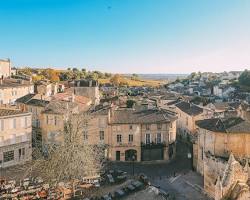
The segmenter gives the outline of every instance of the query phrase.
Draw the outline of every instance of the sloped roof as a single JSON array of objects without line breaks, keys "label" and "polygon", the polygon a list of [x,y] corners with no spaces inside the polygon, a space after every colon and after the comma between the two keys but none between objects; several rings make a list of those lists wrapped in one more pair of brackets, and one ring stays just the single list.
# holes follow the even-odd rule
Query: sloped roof
[{"label": "sloped roof", "polygon": [[24,96],[17,99],[16,102],[19,103],[26,103],[33,98],[36,94],[28,94]]},{"label": "sloped roof", "polygon": [[78,104],[74,102],[65,101],[59,100],[54,100],[50,102],[49,103],[46,107],[43,113],[52,114],[64,114],[68,112],[72,112],[74,108],[77,108],[78,106]]},{"label": "sloped roof", "polygon": [[58,93],[54,95],[53,94],[53,98],[52,96],[53,100],[59,100],[70,101],[70,99],[74,98],[74,102],[80,105],[81,106],[86,106],[86,105],[91,103],[91,100],[88,98],[83,96],[72,94],[74,93],[67,92],[63,92],[65,93]]},{"label": "sloped roof", "polygon": [[181,110],[189,115],[193,115],[194,116],[202,113],[203,111],[203,109],[193,104],[183,101],[181,102],[176,104],[176,108],[177,107]]},{"label": "sloped roof", "polygon": [[0,117],[7,116],[15,115],[22,114],[26,114],[29,112],[24,112],[20,110],[8,109],[0,109]]},{"label": "sloped roof", "polygon": [[44,107],[49,104],[49,101],[44,100],[40,99],[32,99],[27,102],[25,103],[28,105],[36,106],[40,107]]},{"label": "sloped roof", "polygon": [[232,133],[250,133],[250,122],[244,120],[238,117],[235,117],[231,118],[216,118],[201,120],[196,122],[196,125],[201,128],[215,132]]},{"label": "sloped roof", "polygon": [[131,109],[127,109],[125,110],[114,110],[111,119],[111,123],[114,124],[129,124],[148,123],[152,123],[169,122],[177,118],[175,116],[174,114],[167,111],[153,109],[137,110]]}]

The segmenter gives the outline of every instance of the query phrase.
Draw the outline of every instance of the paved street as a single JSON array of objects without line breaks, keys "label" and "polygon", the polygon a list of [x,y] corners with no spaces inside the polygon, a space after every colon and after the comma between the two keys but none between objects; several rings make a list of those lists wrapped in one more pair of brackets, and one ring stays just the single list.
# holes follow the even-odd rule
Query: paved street
[{"label": "paved street", "polygon": [[[178,142],[177,145],[177,149],[178,149],[176,157],[173,161],[169,162],[156,161],[139,163],[134,162],[134,173],[137,174],[143,173],[152,178],[161,177],[169,177],[174,175],[174,173],[185,173],[191,170],[192,169],[192,165],[191,160],[187,158],[187,156],[188,148],[186,144],[182,142]],[[119,163],[115,163],[111,164],[111,168],[116,169],[120,169],[126,171],[130,174],[132,174],[133,168],[133,164],[132,162],[128,163],[127,162],[125,163],[121,162]]]},{"label": "paved street", "polygon": [[[134,163],[134,173],[137,174],[143,173],[147,175],[150,179],[151,183],[169,193],[174,195],[176,200],[208,200],[209,198],[203,194],[203,178],[197,173],[192,171],[192,165],[191,160],[187,158],[187,153],[189,150],[186,144],[182,142],[177,142],[177,149],[178,149],[176,157],[173,161],[169,162],[159,162],[157,161],[145,163],[146,162],[140,163]],[[126,171],[132,175],[133,171],[133,163],[113,163],[111,167],[112,168],[120,169]]]},{"label": "paved street", "polygon": [[[134,171],[135,175],[142,173],[146,174],[149,178],[152,185],[159,187],[165,191],[175,196],[176,200],[187,200],[191,199],[194,200],[209,199],[202,193],[203,184],[203,180],[201,176],[191,170],[192,166],[191,160],[187,158],[187,153],[189,150],[186,144],[182,142],[178,142],[177,147],[178,151],[175,159],[170,162],[152,161],[154,162],[132,163],[125,162],[115,163],[111,163],[110,168],[113,169],[119,169],[128,172],[131,176],[133,172],[133,163],[134,165]],[[16,179],[25,172],[25,167],[18,166],[13,168],[1,171],[1,173],[10,178]]]}]

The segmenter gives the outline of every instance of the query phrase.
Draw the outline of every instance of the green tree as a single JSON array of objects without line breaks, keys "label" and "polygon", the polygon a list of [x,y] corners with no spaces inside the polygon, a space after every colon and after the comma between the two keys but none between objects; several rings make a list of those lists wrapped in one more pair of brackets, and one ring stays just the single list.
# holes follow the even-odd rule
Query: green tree
[{"label": "green tree", "polygon": [[139,76],[138,75],[134,73],[135,74],[132,74],[131,80],[138,80],[139,78]]},{"label": "green tree", "polygon": [[127,100],[126,103],[127,108],[132,108],[136,102],[133,100]]},{"label": "green tree", "polygon": [[75,73],[79,71],[78,68],[75,67],[71,70]]},{"label": "green tree", "polygon": [[245,70],[240,76],[239,78],[239,82],[241,85],[250,87],[250,71],[249,70]]}]

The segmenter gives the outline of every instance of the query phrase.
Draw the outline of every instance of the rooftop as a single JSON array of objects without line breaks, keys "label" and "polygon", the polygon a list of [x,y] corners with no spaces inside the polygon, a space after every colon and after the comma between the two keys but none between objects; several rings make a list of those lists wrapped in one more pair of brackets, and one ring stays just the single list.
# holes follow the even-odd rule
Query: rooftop
[{"label": "rooftop", "polygon": [[0,117],[8,116],[15,115],[23,114],[27,114],[29,112],[24,112],[20,110],[8,109],[0,109]]},{"label": "rooftop", "polygon": [[129,124],[148,123],[154,123],[169,122],[177,118],[175,116],[172,112],[168,111],[153,109],[136,110],[132,109],[128,109],[118,110],[120,109],[112,111],[114,112],[111,118],[111,123],[116,124]]},{"label": "rooftop", "polygon": [[30,86],[34,84],[30,82],[25,80],[17,79],[4,79],[0,84],[0,88],[6,88],[19,87]]},{"label": "rooftop", "polygon": [[193,115],[194,116],[202,113],[203,111],[203,109],[194,104],[183,101],[181,102],[176,104],[176,108],[177,107],[181,110],[189,115]]},{"label": "rooftop", "polygon": [[36,94],[28,94],[24,96],[17,99],[16,102],[19,103],[26,103],[33,98]]},{"label": "rooftop", "polygon": [[49,105],[49,101],[40,99],[32,99],[27,102],[25,103],[28,105],[36,106],[41,107],[45,107],[48,103]]},{"label": "rooftop", "polygon": [[67,112],[71,112],[76,108],[78,108],[78,104],[74,102],[65,101],[61,100],[54,100],[50,102],[49,103],[46,107],[44,111],[44,113],[51,114],[66,114]]},{"label": "rooftop", "polygon": [[250,133],[250,122],[244,120],[238,117],[234,117],[230,118],[216,118],[201,120],[196,122],[196,125],[201,128],[215,132],[232,133]]}]

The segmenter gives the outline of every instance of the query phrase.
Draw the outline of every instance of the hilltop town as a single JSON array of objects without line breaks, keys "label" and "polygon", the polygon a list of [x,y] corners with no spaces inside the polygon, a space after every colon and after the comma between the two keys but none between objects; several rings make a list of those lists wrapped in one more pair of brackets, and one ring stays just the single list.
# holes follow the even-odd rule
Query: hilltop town
[{"label": "hilltop town", "polygon": [[153,195],[150,199],[213,199],[217,200],[228,199],[246,200],[250,198],[250,169],[249,165],[250,151],[250,71],[234,71],[218,73],[206,72],[198,72],[173,80],[142,80],[135,74],[129,76],[91,71],[85,69],[69,68],[67,70],[24,68],[13,67],[10,60],[1,59],[0,64],[0,181],[0,199],[121,199],[145,199],[149,195]]}]

